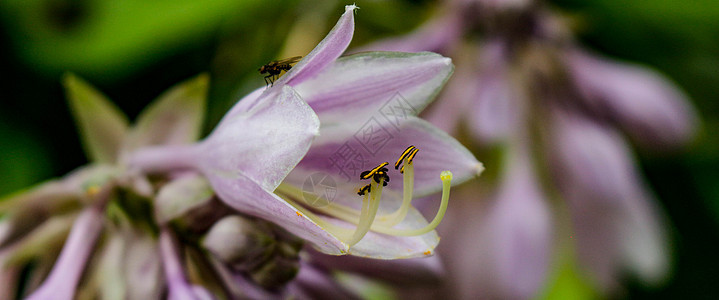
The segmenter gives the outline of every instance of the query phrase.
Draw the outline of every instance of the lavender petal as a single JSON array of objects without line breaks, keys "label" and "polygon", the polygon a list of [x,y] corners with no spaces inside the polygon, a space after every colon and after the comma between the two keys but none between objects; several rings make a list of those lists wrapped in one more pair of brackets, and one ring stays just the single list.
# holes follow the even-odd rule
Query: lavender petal
[{"label": "lavender petal", "polygon": [[309,250],[310,257],[313,264],[321,266],[327,269],[336,270],[359,274],[366,277],[381,280],[393,284],[402,286],[423,285],[431,285],[440,283],[445,274],[443,266],[439,256],[434,256],[408,259],[392,260],[384,260],[367,258],[355,256],[332,256]]},{"label": "lavender petal", "polygon": [[289,285],[293,285],[300,289],[303,296],[308,297],[308,299],[359,299],[359,297],[343,287],[338,282],[334,280],[332,274],[324,271],[310,264],[306,263],[302,264],[294,281]]},{"label": "lavender petal", "polygon": [[517,153],[510,153],[511,160],[509,168],[498,193],[495,205],[488,214],[486,227],[491,231],[491,254],[493,258],[490,264],[496,283],[497,292],[504,297],[515,299],[528,299],[535,295],[544,283],[548,271],[552,241],[551,237],[552,227],[549,210],[542,195],[532,169],[528,151],[519,144],[518,149],[509,150]]},{"label": "lavender petal", "polygon": [[612,61],[592,55],[581,50],[574,50],[568,57],[568,67],[574,77],[587,106],[596,114],[609,118],[620,125],[635,140],[646,146],[660,146],[669,147],[684,144],[692,138],[698,121],[698,116],[685,94],[664,76],[647,68],[629,64]]},{"label": "lavender petal", "polygon": [[473,114],[469,119],[470,128],[477,139],[485,143],[506,141],[518,126],[518,108],[526,105],[520,102],[519,95],[511,85],[507,72],[509,68],[506,55],[507,50],[503,41],[490,41],[485,46],[480,57],[481,72],[478,77],[479,81],[470,110]]},{"label": "lavender petal", "polygon": [[668,255],[668,243],[664,229],[665,224],[656,208],[651,205],[654,201],[645,188],[634,165],[630,150],[619,134],[609,128],[578,117],[560,113],[555,113],[555,133],[553,143],[556,147],[553,152],[554,172],[562,193],[569,201],[572,210],[577,240],[577,250],[580,259],[590,271],[593,278],[603,289],[613,288],[620,267],[624,264],[646,281],[656,283],[666,277],[669,268]]},{"label": "lavender petal", "polygon": [[207,175],[231,174],[239,172],[250,178],[262,186],[265,190],[273,191],[298,162],[302,159],[319,130],[319,122],[316,115],[292,88],[286,86],[279,94],[259,103],[247,112],[236,116],[223,122],[223,126],[217,127],[200,146],[198,166]]},{"label": "lavender petal", "polygon": [[284,228],[290,232],[314,244],[325,252],[337,255],[345,254],[348,246],[309,219],[292,206],[273,193],[266,190],[249,178],[241,174],[230,175],[224,174],[217,174],[208,177],[220,199],[229,206],[241,212],[270,221]]},{"label": "lavender petal", "polygon": [[293,86],[299,85],[304,81],[316,75],[333,62],[344,52],[352,39],[354,30],[354,13],[357,8],[355,5],[347,5],[343,14],[340,18],[335,26],[325,38],[308,54],[286,74],[274,84],[279,85],[287,84]]},{"label": "lavender petal", "polygon": [[66,243],[56,263],[51,272],[42,285],[29,296],[28,299],[72,299],[75,293],[76,288],[94,245],[102,230],[103,220],[103,215],[99,206],[92,206],[83,210],[73,226]]},{"label": "lavender petal", "polygon": [[439,91],[454,70],[450,59],[434,53],[367,52],[341,58],[329,66],[324,71],[296,86],[297,92],[302,96],[318,115],[324,127],[333,123],[345,123],[354,120],[360,125],[379,110],[388,113],[394,111],[403,115],[415,115],[424,109]]},{"label": "lavender petal", "polygon": [[196,300],[213,299],[212,295],[207,291],[200,287],[192,285],[186,279],[183,269],[177,243],[168,228],[163,227],[160,232],[159,248],[163,262],[163,267],[169,290],[168,295],[168,299],[173,300]]}]

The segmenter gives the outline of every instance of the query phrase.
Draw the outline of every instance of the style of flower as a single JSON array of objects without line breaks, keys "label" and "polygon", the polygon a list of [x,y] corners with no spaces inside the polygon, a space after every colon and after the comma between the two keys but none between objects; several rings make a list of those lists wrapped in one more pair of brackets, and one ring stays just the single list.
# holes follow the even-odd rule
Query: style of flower
[{"label": "style of flower", "polygon": [[[459,204],[447,214],[484,219],[468,230],[447,227],[444,234],[458,237],[448,237],[446,262],[452,272],[467,274],[478,273],[471,268],[481,268],[483,274],[473,279],[462,280],[448,289],[467,299],[478,296],[524,299],[534,297],[546,285],[553,253],[576,258],[578,269],[589,277],[597,289],[608,292],[618,285],[621,271],[628,270],[646,282],[657,283],[668,274],[669,266],[665,222],[645,185],[623,135],[632,139],[637,145],[661,149],[674,148],[691,140],[698,119],[686,96],[665,77],[645,67],[613,61],[591,53],[577,45],[562,22],[546,7],[535,1],[458,0],[448,1],[439,16],[405,37],[381,41],[365,46],[361,50],[416,51],[435,51],[455,58],[459,70],[437,102],[425,115],[430,122],[448,132],[469,134],[482,151],[501,149],[504,154],[500,162],[499,181],[488,210],[476,199],[459,199],[471,203]],[[461,251],[467,240],[481,241],[478,251]],[[566,201],[555,207],[548,204],[553,197]],[[479,43],[468,42],[469,35],[482,37]],[[471,260],[480,261],[480,266],[464,263]],[[471,215],[458,210],[475,209]],[[576,265],[562,260],[557,265]]]}]

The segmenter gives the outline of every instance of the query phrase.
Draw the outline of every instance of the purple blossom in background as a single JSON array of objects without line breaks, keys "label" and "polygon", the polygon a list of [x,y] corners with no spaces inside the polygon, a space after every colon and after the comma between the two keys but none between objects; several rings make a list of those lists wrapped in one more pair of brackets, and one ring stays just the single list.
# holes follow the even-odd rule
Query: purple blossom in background
[{"label": "purple blossom in background", "polygon": [[[466,196],[448,212],[454,217],[439,229],[447,238],[440,250],[447,265],[450,279],[439,293],[470,299],[481,297],[524,299],[535,297],[545,289],[556,270],[568,264],[590,280],[594,287],[606,294],[616,290],[627,271],[646,283],[659,284],[670,272],[667,224],[637,169],[627,138],[639,146],[660,150],[677,148],[691,140],[698,122],[696,114],[683,92],[662,75],[645,67],[611,60],[589,52],[572,40],[567,28],[552,11],[537,1],[456,0],[447,2],[441,14],[405,37],[390,39],[365,46],[362,50],[417,51],[435,51],[454,58],[458,71],[438,100],[425,114],[428,120],[442,129],[473,140],[478,150],[501,150],[504,154],[493,164],[499,168],[498,181],[493,192]],[[465,37],[482,36],[478,43],[468,42]],[[476,251],[465,250],[475,244]]]},{"label": "purple blossom in background", "polygon": [[[259,89],[240,100],[205,139],[199,140],[208,84],[207,76],[199,76],[169,90],[142,113],[132,128],[122,113],[102,94],[72,74],[65,77],[66,91],[87,153],[92,163],[62,178],[44,183],[0,202],[0,265],[0,298],[25,297],[35,299],[112,298],[126,299],[303,298],[356,298],[364,292],[333,275],[351,274],[406,287],[438,282],[443,270],[438,258],[431,256],[440,239],[435,230],[447,209],[450,187],[478,176],[484,168],[467,149],[449,135],[415,116],[433,100],[454,69],[449,59],[433,53],[372,52],[339,58],[350,42],[354,29],[354,5],[349,5],[335,27],[319,45],[271,87]],[[393,170],[369,180],[372,189],[362,197],[356,194],[360,179],[338,185],[335,202],[323,208],[303,204],[300,187],[310,172],[330,171],[329,156],[393,96],[400,95],[415,111],[400,118],[379,122],[379,126],[394,126],[395,139],[373,150],[375,162],[394,161],[408,145],[416,146],[420,154],[399,160],[403,173]],[[439,210],[430,222],[411,205],[414,197],[440,193]],[[400,80],[394,78],[399,69],[409,74]],[[390,176],[397,178],[384,188]],[[27,279],[19,273],[27,268]]]}]

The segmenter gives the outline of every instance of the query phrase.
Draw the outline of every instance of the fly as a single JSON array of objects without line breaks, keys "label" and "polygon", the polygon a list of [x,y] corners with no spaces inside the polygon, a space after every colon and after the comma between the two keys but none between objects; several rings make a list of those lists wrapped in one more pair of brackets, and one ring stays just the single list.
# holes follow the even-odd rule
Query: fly
[{"label": "fly", "polygon": [[276,61],[271,61],[264,65],[257,70],[262,74],[269,74],[264,77],[266,84],[272,86],[274,82],[279,76],[282,71],[287,71],[291,69],[293,65],[302,59],[302,55]]}]

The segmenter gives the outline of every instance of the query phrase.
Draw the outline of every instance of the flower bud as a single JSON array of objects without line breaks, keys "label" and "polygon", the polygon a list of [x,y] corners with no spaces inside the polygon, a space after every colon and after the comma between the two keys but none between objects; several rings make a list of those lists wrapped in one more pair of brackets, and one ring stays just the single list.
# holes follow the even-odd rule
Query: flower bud
[{"label": "flower bud", "polygon": [[235,215],[223,218],[214,224],[202,241],[202,245],[210,252],[221,261],[238,269],[251,269],[266,261],[274,251],[276,242],[274,234],[264,223],[254,222],[239,216]]}]

